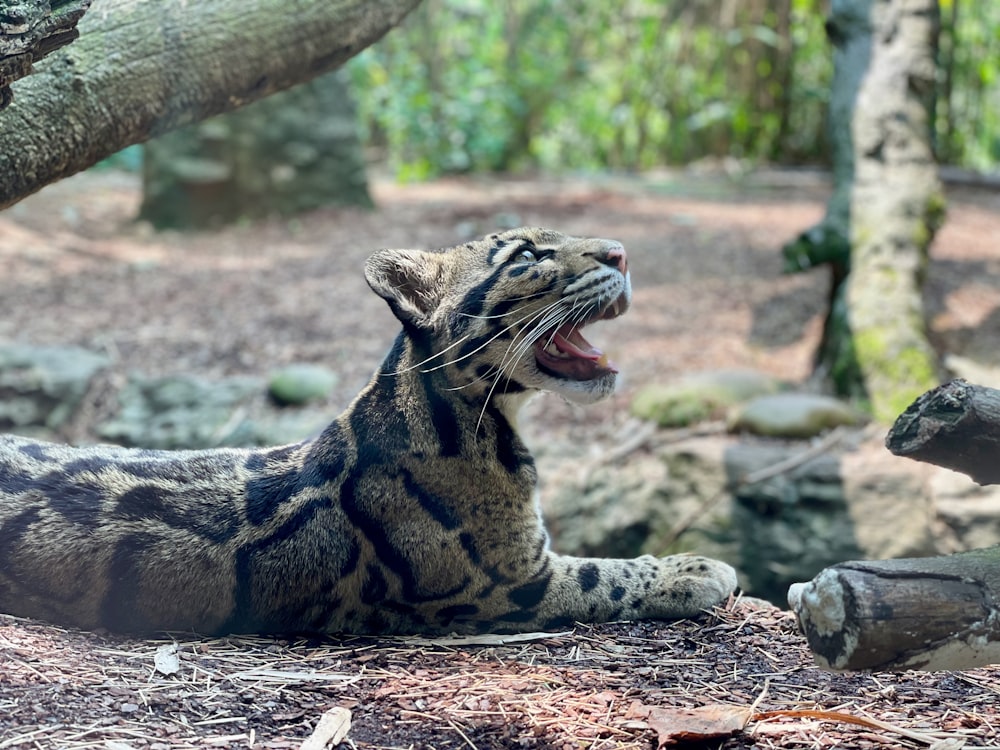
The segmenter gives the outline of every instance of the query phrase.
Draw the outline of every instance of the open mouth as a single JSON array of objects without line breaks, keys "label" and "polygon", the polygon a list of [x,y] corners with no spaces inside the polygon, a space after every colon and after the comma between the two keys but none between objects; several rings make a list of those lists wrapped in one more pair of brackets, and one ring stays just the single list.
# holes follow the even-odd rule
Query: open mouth
[{"label": "open mouth", "polygon": [[534,347],[536,361],[540,369],[549,376],[578,381],[595,380],[618,372],[617,368],[600,349],[596,348],[583,337],[581,329],[594,321],[614,319],[623,314],[628,308],[627,296],[623,294],[596,314],[581,322],[567,323],[540,336]]}]

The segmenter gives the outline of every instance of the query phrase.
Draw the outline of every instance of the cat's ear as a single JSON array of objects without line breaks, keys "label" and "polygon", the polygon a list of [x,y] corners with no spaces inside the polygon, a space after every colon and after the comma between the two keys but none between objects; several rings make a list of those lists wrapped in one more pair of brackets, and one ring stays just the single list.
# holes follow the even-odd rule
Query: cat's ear
[{"label": "cat's ear", "polygon": [[368,259],[365,269],[366,280],[371,288],[388,302],[393,312],[400,321],[423,327],[427,326],[442,297],[444,277],[444,260],[442,254],[415,250],[387,250],[379,250]]}]

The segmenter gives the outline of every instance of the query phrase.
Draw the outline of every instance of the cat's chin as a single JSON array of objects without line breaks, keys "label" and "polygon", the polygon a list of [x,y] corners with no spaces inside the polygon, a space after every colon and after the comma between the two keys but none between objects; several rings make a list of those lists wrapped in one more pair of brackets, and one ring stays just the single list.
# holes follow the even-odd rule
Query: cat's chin
[{"label": "cat's chin", "polygon": [[610,396],[615,390],[617,379],[617,372],[610,371],[588,380],[576,380],[548,377],[543,390],[557,394],[571,402],[582,405],[587,405],[595,403]]}]

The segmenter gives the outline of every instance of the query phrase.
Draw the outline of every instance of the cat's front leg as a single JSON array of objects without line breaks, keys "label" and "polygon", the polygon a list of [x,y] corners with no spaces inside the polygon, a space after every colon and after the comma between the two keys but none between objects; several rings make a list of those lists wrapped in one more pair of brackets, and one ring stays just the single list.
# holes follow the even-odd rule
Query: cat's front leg
[{"label": "cat's front leg", "polygon": [[724,601],[737,587],[736,572],[727,564],[713,559],[691,555],[677,555],[661,558],[648,555],[633,559],[576,558],[549,553],[546,563],[537,576],[509,593],[510,602],[520,605],[520,610],[507,614],[512,618],[521,618],[523,626],[545,628],[568,626],[575,622],[599,622],[634,619],[679,619],[696,615]]}]

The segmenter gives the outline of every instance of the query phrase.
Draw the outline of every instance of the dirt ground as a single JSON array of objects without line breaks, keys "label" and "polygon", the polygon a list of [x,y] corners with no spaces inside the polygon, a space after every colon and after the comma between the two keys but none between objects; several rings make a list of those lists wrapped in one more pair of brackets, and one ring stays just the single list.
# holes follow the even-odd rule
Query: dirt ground
[{"label": "dirt ground", "polygon": [[[535,401],[525,421],[529,442],[588,441],[596,453],[613,449],[631,427],[626,401],[638,385],[705,368],[751,367],[797,381],[807,378],[827,292],[824,273],[782,276],[779,245],[821,217],[828,186],[812,173],[759,173],[735,185],[713,176],[667,172],[638,179],[446,180],[427,185],[375,184],[376,212],[330,209],[289,220],[266,220],[216,232],[156,234],[133,220],[140,196],[135,178],[113,173],[82,175],[58,184],[0,214],[0,341],[82,345],[110,356],[112,367],[63,438],[89,440],[93,425],[113,409],[113,391],[130,373],[263,374],[284,363],[322,362],[340,373],[340,384],[325,406],[332,416],[362,387],[398,329],[386,306],[363,284],[362,262],[375,247],[444,247],[504,225],[533,224],[624,241],[636,284],[633,310],[587,337],[604,348],[624,373],[619,394],[600,405],[582,410],[549,397]],[[752,712],[747,729],[728,739],[698,741],[693,746],[736,748],[928,747],[943,748],[1000,746],[1000,668],[931,675],[831,675],[814,668],[788,614],[743,603],[695,622],[605,624],[509,645],[352,638],[309,643],[250,638],[205,640],[178,636],[178,672],[166,675],[153,665],[159,642],[75,632],[0,615],[0,748],[298,748],[329,708],[349,709],[353,721],[344,748],[650,748],[678,721],[668,708],[727,705]],[[952,196],[949,217],[934,246],[926,299],[934,341],[944,352],[972,359],[987,372],[1000,365],[1000,195],[961,193]]]}]

